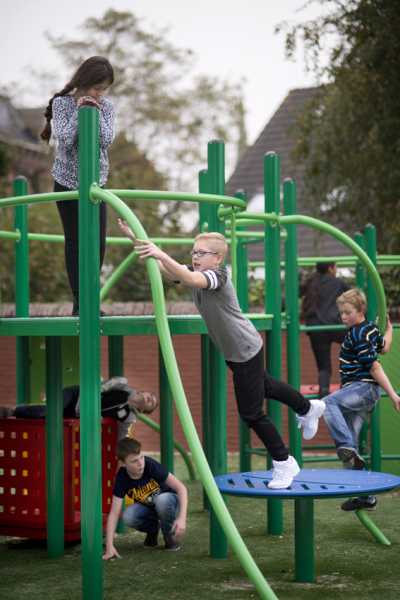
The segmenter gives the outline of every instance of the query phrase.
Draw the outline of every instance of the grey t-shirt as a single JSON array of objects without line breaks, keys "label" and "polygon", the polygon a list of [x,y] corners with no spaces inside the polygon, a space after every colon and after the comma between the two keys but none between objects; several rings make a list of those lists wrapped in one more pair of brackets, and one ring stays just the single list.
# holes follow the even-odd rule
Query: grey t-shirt
[{"label": "grey t-shirt", "polygon": [[233,362],[246,362],[255,356],[260,350],[263,344],[261,336],[250,321],[242,314],[235,291],[225,266],[212,270],[202,271],[208,282],[208,288],[196,288],[192,290],[194,303],[206,323],[209,335],[216,346],[224,356],[225,360]]}]

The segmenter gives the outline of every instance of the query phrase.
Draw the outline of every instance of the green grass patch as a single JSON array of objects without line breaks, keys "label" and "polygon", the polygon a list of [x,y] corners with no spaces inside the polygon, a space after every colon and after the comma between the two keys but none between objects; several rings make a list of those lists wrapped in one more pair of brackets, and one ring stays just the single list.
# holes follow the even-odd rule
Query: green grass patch
[{"label": "green grass patch", "polygon": [[[372,515],[375,522],[392,542],[390,548],[379,545],[359,522],[355,515],[340,510],[341,499],[315,501],[315,537],[317,581],[313,584],[294,583],[294,501],[284,501],[285,533],[281,536],[266,536],[266,502],[262,500],[230,497],[228,502],[233,518],[252,554],[277,596],[282,600],[337,600],[342,597],[348,600],[375,600],[381,597],[387,600],[397,600],[400,596],[398,569],[400,554],[400,493],[393,493],[379,496],[378,508]],[[187,536],[182,550],[174,553],[165,552],[162,548],[148,549],[143,547],[144,535],[133,531],[118,536],[115,544],[124,558],[104,563],[104,600],[164,598],[170,600],[210,600],[247,600],[258,597],[235,556],[231,552],[227,560],[213,560],[208,555],[208,515],[202,508],[202,489],[198,482],[188,483],[190,498]],[[52,600],[78,600],[81,596],[81,558],[79,545],[67,547],[64,558],[48,559],[45,546],[19,543],[10,545],[10,540],[0,537],[0,597],[9,600],[33,600],[45,598]],[[186,479],[185,467],[177,457],[177,476]],[[254,469],[262,469],[265,461],[261,458],[254,458]],[[233,460],[231,467],[235,470],[237,466]]]}]

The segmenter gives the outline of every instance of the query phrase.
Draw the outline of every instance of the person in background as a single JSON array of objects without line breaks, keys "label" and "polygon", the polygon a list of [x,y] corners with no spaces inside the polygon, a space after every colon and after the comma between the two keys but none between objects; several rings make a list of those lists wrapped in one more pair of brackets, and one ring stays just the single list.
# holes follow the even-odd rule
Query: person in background
[{"label": "person in background", "polygon": [[[337,297],[350,288],[336,273],[336,264],[332,262],[318,262],[316,266],[316,270],[306,281],[303,289],[302,316],[306,325],[331,325],[342,324],[336,302]],[[346,331],[310,331],[308,334],[318,370],[318,383],[319,389],[318,394],[321,399],[329,394],[330,383],[332,370],[331,357],[331,347],[333,343],[342,344]]]}]

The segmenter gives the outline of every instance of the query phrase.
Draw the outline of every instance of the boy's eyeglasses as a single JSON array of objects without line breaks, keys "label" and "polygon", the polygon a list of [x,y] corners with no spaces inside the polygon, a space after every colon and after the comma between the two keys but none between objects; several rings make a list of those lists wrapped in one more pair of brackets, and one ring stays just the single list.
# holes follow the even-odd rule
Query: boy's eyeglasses
[{"label": "boy's eyeglasses", "polygon": [[218,255],[218,252],[210,251],[196,250],[192,250],[190,253],[192,257],[198,257],[200,258],[208,254],[214,255]]}]

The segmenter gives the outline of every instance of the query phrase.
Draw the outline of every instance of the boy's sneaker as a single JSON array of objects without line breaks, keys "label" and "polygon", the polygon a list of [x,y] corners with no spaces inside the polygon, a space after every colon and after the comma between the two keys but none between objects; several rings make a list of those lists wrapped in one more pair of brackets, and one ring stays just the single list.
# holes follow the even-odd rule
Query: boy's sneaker
[{"label": "boy's sneaker", "polygon": [[268,484],[268,488],[273,489],[285,489],[290,487],[292,483],[293,479],[300,471],[299,467],[296,460],[290,455],[287,460],[283,461],[272,461],[273,464],[272,479]]},{"label": "boy's sneaker", "polygon": [[165,550],[172,551],[179,551],[181,547],[181,546],[175,537],[171,534],[164,534],[165,546]]},{"label": "boy's sneaker", "polygon": [[318,430],[319,419],[322,415],[325,410],[326,406],[324,401],[320,400],[310,400],[310,408],[306,414],[301,416],[297,415],[299,427],[303,429],[303,437],[305,440],[309,440],[313,438],[316,434]]},{"label": "boy's sneaker", "polygon": [[144,541],[144,546],[147,547],[157,547],[158,545],[158,530],[157,532],[147,533],[146,537]]},{"label": "boy's sneaker", "polygon": [[347,500],[341,505],[341,509],[345,511],[353,511],[362,509],[371,511],[376,509],[377,502],[377,498],[374,496],[370,496],[364,497],[351,498]]},{"label": "boy's sneaker", "polygon": [[359,455],[356,449],[348,447],[338,447],[337,452],[338,456],[344,464],[345,468],[350,468],[356,470],[363,470],[365,467],[365,462],[363,458]]}]

